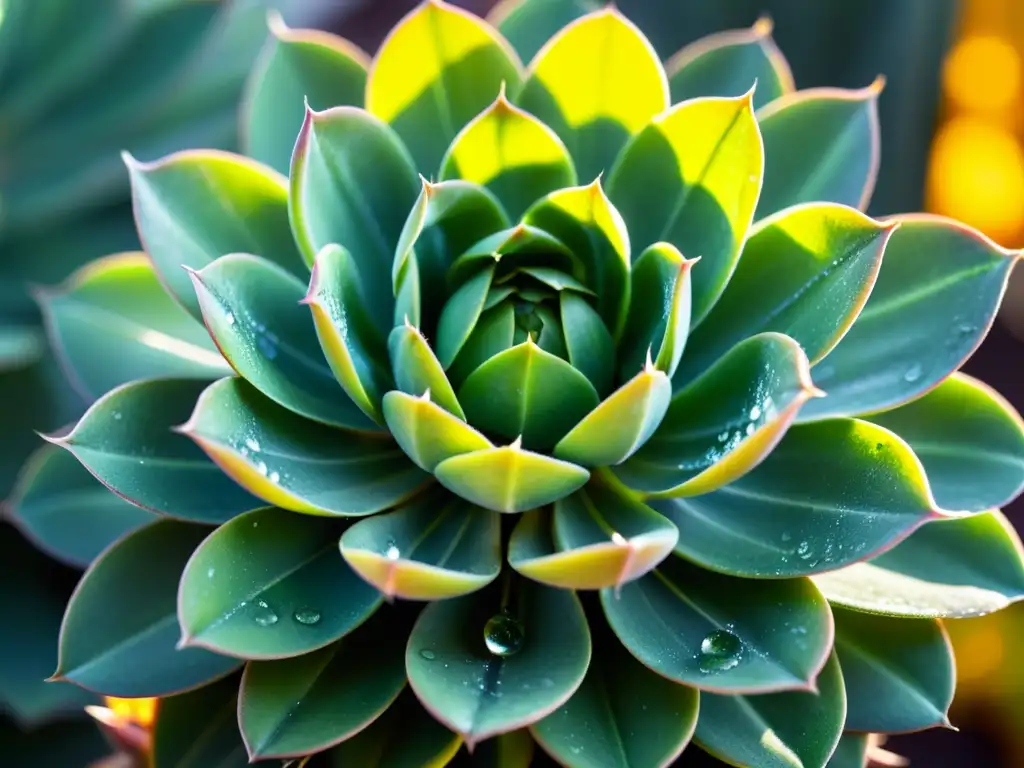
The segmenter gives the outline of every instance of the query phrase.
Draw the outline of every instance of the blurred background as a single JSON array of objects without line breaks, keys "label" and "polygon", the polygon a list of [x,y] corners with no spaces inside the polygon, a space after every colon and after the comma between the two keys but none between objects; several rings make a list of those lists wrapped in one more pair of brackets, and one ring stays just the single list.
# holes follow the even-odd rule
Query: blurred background
[{"label": "blurred background", "polygon": [[[230,14],[217,4],[178,0],[147,1],[152,16],[175,9],[176,26],[156,27],[164,61],[150,51],[147,65],[162,74],[172,60],[214,77],[199,78],[202,86],[149,93],[181,114],[181,130],[159,138],[124,114],[108,123],[88,124],[84,134],[54,132],[38,93],[55,92],[53,58],[44,67],[52,76],[33,82],[34,101],[16,77],[19,51],[0,26],[0,398],[5,446],[0,454],[0,499],[8,495],[18,466],[36,441],[31,430],[56,428],[79,412],[84,402],[58,386],[40,336],[28,284],[57,282],[79,264],[106,251],[135,246],[117,152],[126,146],[143,159],[198,143],[231,148],[235,139],[234,114],[213,115],[209,103],[239,98],[251,61],[263,43],[265,6],[279,7],[291,25],[333,30],[372,53],[388,30],[417,0],[235,0]],[[888,82],[879,104],[882,133],[882,170],[869,212],[878,215],[925,209],[963,220],[1007,247],[1024,247],[1024,4],[1018,0],[618,0],[617,5],[648,35],[664,59],[696,38],[721,29],[748,27],[763,13],[774,19],[774,37],[791,64],[798,89],[824,85],[860,88],[884,73]],[[886,746],[922,767],[1024,766],[1024,669],[1019,638],[1024,636],[1024,603],[990,618],[951,624],[961,683],[951,719],[961,732],[937,731],[892,738]],[[0,585],[0,617],[31,613],[45,675],[61,601],[77,579],[77,572],[54,564],[32,549],[12,527],[0,522],[0,563],[36,583],[31,598]],[[989,383],[1024,411],[1024,272],[1017,269],[997,324],[965,370]],[[45,724],[54,713],[81,710],[82,696],[39,692],[30,679],[0,679],[0,701],[20,723],[36,726],[31,737],[20,736],[27,754],[54,733]],[[40,193],[45,213],[4,208],[15,190]],[[91,8],[92,0],[29,0],[20,4],[59,12],[61,6]],[[19,168],[28,144],[51,150],[40,168]],[[67,153],[90,156],[103,166],[68,169]],[[0,718],[0,744],[14,744],[13,720]],[[454,0],[483,16],[495,0]],[[110,89],[100,66],[81,87]],[[1024,530],[1024,501],[1005,510],[1020,530]],[[84,49],[70,46],[61,53],[72,68]],[[0,0],[0,22],[8,6],[18,8],[19,0]],[[204,7],[184,18],[174,6]],[[9,702],[16,694],[31,703],[19,710]],[[39,192],[28,171],[51,185]],[[158,41],[142,36],[134,52]],[[583,7],[598,7],[601,0],[576,0]],[[120,0],[95,0],[98,6],[117,6]],[[19,127],[30,137],[18,144]]]}]

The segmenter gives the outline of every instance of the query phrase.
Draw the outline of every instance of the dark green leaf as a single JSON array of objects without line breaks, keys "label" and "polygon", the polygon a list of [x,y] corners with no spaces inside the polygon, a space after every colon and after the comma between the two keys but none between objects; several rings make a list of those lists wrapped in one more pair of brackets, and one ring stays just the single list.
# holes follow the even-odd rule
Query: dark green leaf
[{"label": "dark green leaf", "polygon": [[71,452],[93,475],[116,494],[146,509],[200,522],[221,523],[244,511],[260,506],[260,502],[230,479],[189,440],[173,430],[187,419],[206,383],[201,381],[168,379],[130,383],[113,390],[93,404],[67,436],[51,436],[47,439]]},{"label": "dark green leaf", "polygon": [[510,301],[503,301],[492,309],[487,309],[482,313],[469,337],[451,367],[447,372],[449,380],[457,387],[478,367],[495,355],[513,346],[516,332],[514,303]]},{"label": "dark green leaf", "polygon": [[589,379],[600,397],[606,395],[612,390],[615,374],[615,343],[605,323],[586,298],[574,292],[563,291],[559,298],[561,329],[564,336],[565,356],[573,367]]},{"label": "dark green leaf", "polygon": [[178,581],[185,563],[210,530],[205,527],[172,520],[159,520],[128,535],[93,563],[83,577],[69,603],[61,628],[58,666],[53,676],[108,695],[125,697],[162,696],[196,687],[226,674],[240,665],[239,661],[197,648],[175,650],[179,632],[176,605]]},{"label": "dark green leaf", "polygon": [[412,464],[398,446],[389,441],[337,430],[296,415],[270,401],[241,379],[231,378],[214,383],[201,396],[189,421],[179,430],[197,443],[219,466],[222,471],[269,504],[311,515],[361,516],[384,510],[406,499],[427,483],[430,477]]},{"label": "dark green leaf", "polygon": [[[530,267],[554,268],[579,280],[585,278],[585,269],[580,257],[564,243],[544,230],[521,222],[516,227],[502,229],[476,241],[462,251],[449,268],[448,280],[455,285],[462,283],[480,269],[490,265],[495,265],[496,281],[500,281],[517,270]],[[435,190],[444,185],[432,185]],[[496,299],[491,305],[498,303]]]},{"label": "dark green leaf", "polygon": [[[440,721],[462,735],[469,745],[538,721],[564,703],[580,685],[590,661],[591,645],[586,618],[577,597],[571,592],[522,581],[513,602],[502,609],[493,591],[429,604],[420,615],[410,637],[405,660],[411,686],[425,707]],[[494,647],[513,650],[502,657],[490,652],[485,641],[485,627]],[[504,631],[495,634],[487,623],[496,616]]]},{"label": "dark green leaf", "polygon": [[249,764],[247,752],[240,735],[236,716],[238,680],[233,676],[227,679],[190,692],[161,699],[153,731],[153,768],[246,768]]},{"label": "dark green leaf", "polygon": [[445,369],[449,368],[470,337],[483,310],[491,286],[494,271],[494,267],[485,267],[459,287],[449,298],[442,309],[438,323],[437,338],[437,352],[438,360]]},{"label": "dark green leaf", "polygon": [[648,576],[621,586],[621,590],[603,589],[600,595],[605,614],[622,643],[645,665],[674,681],[705,690],[726,693],[758,693],[809,688],[828,656],[832,644],[833,622],[826,600],[808,579],[748,580],[712,573],[672,556]]},{"label": "dark green leaf", "polygon": [[325,358],[309,313],[300,303],[306,294],[306,288],[299,280],[268,261],[246,254],[230,254],[222,257],[200,271],[191,273],[204,321],[222,353],[238,373],[268,397],[293,412],[321,422],[351,429],[372,430],[377,427],[342,390]]},{"label": "dark green leaf", "polygon": [[826,768],[869,768],[868,755],[871,736],[867,734],[844,732],[835,751],[827,763]]}]

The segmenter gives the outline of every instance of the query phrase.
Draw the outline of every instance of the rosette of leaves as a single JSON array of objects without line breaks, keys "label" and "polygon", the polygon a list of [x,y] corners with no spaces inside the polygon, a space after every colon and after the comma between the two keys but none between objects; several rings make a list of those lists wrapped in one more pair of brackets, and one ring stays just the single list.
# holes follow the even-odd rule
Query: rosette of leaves
[{"label": "rosette of leaves", "polygon": [[[310,765],[444,765],[464,747],[516,766],[543,752],[570,766],[667,766],[691,743],[734,766],[862,766],[874,734],[943,726],[955,681],[942,619],[994,612],[1024,595],[1021,545],[998,510],[1024,484],[1024,430],[1014,410],[981,383],[956,372],[989,328],[1016,257],[955,221],[913,214],[879,222],[863,214],[879,158],[875,99],[880,89],[796,91],[765,23],[702,40],[663,65],[638,29],[613,8],[586,14],[557,32],[525,67],[495,26],[438,0],[429,0],[398,23],[372,61],[344,41],[271,23],[274,39],[253,75],[243,126],[248,158],[217,152],[183,152],[149,164],[127,157],[143,253],[111,256],[87,267],[43,300],[51,332],[76,380],[101,396],[72,430],[50,436],[54,476],[25,490],[46,498],[72,456],[120,497],[162,517],[112,543],[85,573],[64,615],[56,677],[114,697],[162,696],[152,737],[155,766],[313,757]],[[70,306],[102,309],[109,322],[85,328]],[[116,330],[130,326],[161,342],[144,346]]]}]

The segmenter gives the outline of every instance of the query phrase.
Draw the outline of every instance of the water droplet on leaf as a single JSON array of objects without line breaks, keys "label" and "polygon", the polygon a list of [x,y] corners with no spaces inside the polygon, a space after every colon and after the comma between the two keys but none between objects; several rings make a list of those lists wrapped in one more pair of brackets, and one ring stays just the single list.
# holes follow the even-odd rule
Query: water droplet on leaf
[{"label": "water droplet on leaf", "polygon": [[386,551],[386,555],[387,559],[394,561],[400,559],[400,552],[397,546],[391,544]]},{"label": "water droplet on leaf", "polygon": [[434,651],[427,649],[422,649],[420,652],[420,656],[424,659],[430,661],[434,660],[437,657]]},{"label": "water droplet on leaf", "polygon": [[921,365],[915,363],[909,368],[907,370],[904,375],[904,380],[909,383],[913,383],[920,379],[923,371]]},{"label": "water droplet on leaf", "polygon": [[229,326],[233,326],[235,323],[235,318],[234,313],[228,312],[225,317],[226,322]]},{"label": "water droplet on leaf", "polygon": [[259,626],[266,627],[272,626],[278,622],[279,618],[275,611],[263,600],[259,600],[255,611],[253,615],[254,620]]},{"label": "water droplet on leaf", "polygon": [[515,654],[521,649],[525,636],[521,623],[507,612],[502,612],[490,618],[484,628],[484,638],[487,649],[493,654],[500,657],[507,657]]},{"label": "water droplet on leaf", "polygon": [[702,641],[700,648],[699,664],[701,671],[706,673],[724,671],[733,668],[739,664],[743,650],[742,641],[733,633],[724,629],[717,629],[708,634]]},{"label": "water droplet on leaf", "polygon": [[294,614],[294,618],[298,623],[309,626],[317,624],[321,618],[321,613],[314,609],[304,608],[297,610]]}]

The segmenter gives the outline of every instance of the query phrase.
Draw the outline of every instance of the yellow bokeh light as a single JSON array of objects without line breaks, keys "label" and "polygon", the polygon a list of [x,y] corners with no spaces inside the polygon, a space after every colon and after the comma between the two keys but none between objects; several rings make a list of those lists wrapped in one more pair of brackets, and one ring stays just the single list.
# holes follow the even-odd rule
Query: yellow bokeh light
[{"label": "yellow bokeh light", "polygon": [[998,673],[1005,658],[1004,627],[997,616],[963,621],[954,621],[947,624],[953,644],[957,666],[957,675],[959,683],[963,686],[965,695],[969,697],[979,690],[990,690],[993,675]]},{"label": "yellow bokeh light", "polygon": [[934,140],[927,188],[929,210],[958,219],[983,231],[998,242],[1009,242],[1016,238],[1024,225],[1024,152],[1013,134],[1001,126],[970,117],[957,117],[942,126]]},{"label": "yellow bokeh light", "polygon": [[158,702],[158,698],[126,698],[104,697],[104,705],[117,716],[144,728],[148,728],[154,723]]},{"label": "yellow bokeh light", "polygon": [[976,35],[963,38],[951,51],[945,62],[943,72],[943,83],[946,94],[956,107],[970,111],[983,112],[1002,111],[1013,105],[1017,99],[1021,84],[1021,64],[1020,55],[1011,43],[998,37],[985,35]]}]

